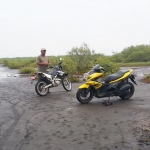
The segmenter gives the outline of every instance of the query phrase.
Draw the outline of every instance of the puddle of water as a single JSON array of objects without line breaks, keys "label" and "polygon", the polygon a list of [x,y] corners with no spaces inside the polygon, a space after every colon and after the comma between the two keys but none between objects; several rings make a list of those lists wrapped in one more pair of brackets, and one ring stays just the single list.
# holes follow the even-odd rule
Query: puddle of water
[{"label": "puddle of water", "polygon": [[13,77],[19,77],[21,75],[17,74],[0,74],[0,78],[4,78]]},{"label": "puddle of water", "polygon": [[2,65],[0,65],[0,78],[14,77],[21,76],[19,74],[19,70],[17,69],[9,69],[9,68]]},{"label": "puddle of water", "polygon": [[140,105],[140,108],[148,108],[149,110],[150,106],[150,105]]},{"label": "puddle of water", "polygon": [[121,69],[133,69],[133,73],[138,77],[144,77],[144,74],[150,74],[150,66],[146,66],[142,67],[121,67]]},{"label": "puddle of water", "polygon": [[[19,71],[18,69],[8,69],[10,68],[3,66],[1,63],[0,66],[0,78],[15,77],[16,77],[20,76]],[[122,67],[119,69],[131,69],[129,68],[133,69],[133,72],[136,76],[142,78],[140,77],[144,77],[144,74],[150,74],[150,66],[147,66],[143,67]]]}]

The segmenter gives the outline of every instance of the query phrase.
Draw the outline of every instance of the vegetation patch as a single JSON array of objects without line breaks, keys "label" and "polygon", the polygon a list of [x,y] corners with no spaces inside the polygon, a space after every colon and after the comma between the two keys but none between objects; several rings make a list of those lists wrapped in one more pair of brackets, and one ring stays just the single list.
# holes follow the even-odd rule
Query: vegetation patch
[{"label": "vegetation patch", "polygon": [[[71,80],[77,82],[81,79],[77,76],[89,72],[92,68],[94,66],[97,64],[101,64],[99,65],[107,70],[104,75],[104,77],[105,77],[110,74],[114,73],[118,71],[120,67],[133,67],[146,66],[150,66],[150,45],[145,45],[131,46],[126,48],[121,52],[120,53],[114,52],[111,56],[107,56],[101,53],[95,53],[95,51],[94,50],[90,50],[86,44],[84,44],[80,47],[73,47],[66,55],[56,56],[48,56],[50,60],[51,64],[51,66],[57,66],[61,57],[63,61],[62,67],[63,65],[63,71],[69,75]],[[11,69],[19,69],[19,73],[22,74],[35,74],[33,73],[37,71],[33,68],[37,68],[36,61],[36,57],[24,57],[20,58],[16,57],[17,58],[0,58],[0,64],[4,64],[3,65],[8,67]],[[143,81],[147,83],[150,83],[150,74],[148,74],[144,76]],[[111,67],[107,67],[107,64],[111,65],[109,66]]]},{"label": "vegetation patch", "polygon": [[34,74],[35,70],[33,67],[24,67],[22,68],[18,71],[22,74]]},{"label": "vegetation patch", "polygon": [[150,83],[150,74],[144,74],[144,78],[141,80],[146,83]]}]

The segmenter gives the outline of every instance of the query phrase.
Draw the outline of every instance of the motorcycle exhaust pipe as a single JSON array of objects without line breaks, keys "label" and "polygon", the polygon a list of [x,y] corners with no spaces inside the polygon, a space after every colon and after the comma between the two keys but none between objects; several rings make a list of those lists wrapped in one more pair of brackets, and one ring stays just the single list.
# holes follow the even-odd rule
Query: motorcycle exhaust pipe
[{"label": "motorcycle exhaust pipe", "polygon": [[125,91],[121,93],[121,95],[123,94],[126,95],[127,95],[131,92],[127,91]]},{"label": "motorcycle exhaust pipe", "polygon": [[126,94],[130,93],[129,92],[129,88],[130,90],[131,86],[127,84],[123,85],[119,90],[119,95]]},{"label": "motorcycle exhaust pipe", "polygon": [[119,90],[121,92],[125,91],[130,89],[132,87],[128,84],[126,84],[122,86]]},{"label": "motorcycle exhaust pipe", "polygon": [[51,84],[48,85],[44,87],[45,89],[53,85]]}]

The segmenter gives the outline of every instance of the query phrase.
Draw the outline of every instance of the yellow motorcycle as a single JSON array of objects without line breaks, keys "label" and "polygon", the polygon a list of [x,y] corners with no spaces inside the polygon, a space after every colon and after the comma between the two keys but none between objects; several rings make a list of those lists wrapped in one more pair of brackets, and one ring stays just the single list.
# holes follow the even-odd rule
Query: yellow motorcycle
[{"label": "yellow motorcycle", "polygon": [[[86,82],[79,86],[78,91],[77,89],[76,97],[79,102],[83,104],[89,103],[93,98],[94,96],[97,98],[109,97],[108,98],[108,100],[106,100],[102,103],[106,106],[113,104],[109,101],[111,96],[118,96],[122,99],[127,99],[131,98],[134,93],[135,89],[133,83],[136,84],[135,80],[135,76],[133,74],[133,70],[131,69],[124,70],[120,70],[117,72],[113,74],[109,75],[102,81],[98,80],[104,75],[104,71],[106,71],[104,68],[97,64],[95,68],[94,67],[95,71],[91,74],[89,74],[86,78]],[[129,78],[131,81],[133,82],[129,82]]]}]

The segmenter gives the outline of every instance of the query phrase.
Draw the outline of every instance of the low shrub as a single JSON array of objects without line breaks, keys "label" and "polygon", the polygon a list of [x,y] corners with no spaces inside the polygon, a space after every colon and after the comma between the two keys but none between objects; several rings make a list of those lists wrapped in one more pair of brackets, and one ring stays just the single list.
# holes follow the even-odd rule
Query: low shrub
[{"label": "low shrub", "polygon": [[79,82],[79,78],[77,77],[75,77],[71,76],[70,78],[71,82]]},{"label": "low shrub", "polygon": [[19,70],[20,74],[34,74],[34,73],[36,70],[34,68],[30,67],[24,67]]},{"label": "low shrub", "polygon": [[146,83],[150,83],[150,74],[144,74],[144,78],[141,80]]}]

